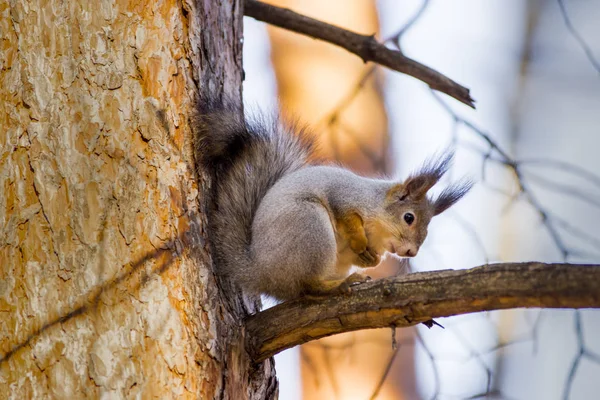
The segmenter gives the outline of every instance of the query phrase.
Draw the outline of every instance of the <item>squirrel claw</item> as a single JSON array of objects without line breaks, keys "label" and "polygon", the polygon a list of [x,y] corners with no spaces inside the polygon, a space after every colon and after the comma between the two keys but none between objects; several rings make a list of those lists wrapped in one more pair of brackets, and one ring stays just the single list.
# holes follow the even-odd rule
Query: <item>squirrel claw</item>
[{"label": "squirrel claw", "polygon": [[359,254],[359,257],[364,263],[369,264],[373,262],[374,260],[371,255],[371,254],[366,251],[364,252]]},{"label": "squirrel claw", "polygon": [[338,288],[339,293],[341,293],[347,295],[351,293],[351,286],[354,285],[347,282],[343,282]]},{"label": "squirrel claw", "polygon": [[373,280],[372,279],[370,276],[365,275],[364,278],[364,280],[358,281],[359,280],[350,283],[350,286],[356,286]]},{"label": "squirrel claw", "polygon": [[380,260],[380,259],[379,255],[372,249],[373,248],[367,247],[365,251],[359,254],[358,255],[360,259],[364,264],[366,266],[374,266],[378,264]]},{"label": "squirrel claw", "polygon": [[355,286],[369,281],[373,279],[370,276],[361,274],[359,273],[355,273],[351,275],[345,280],[345,283],[347,283],[351,286]]},{"label": "squirrel claw", "polygon": [[342,283],[337,289],[339,293],[347,294],[351,294],[351,288],[353,287],[372,280],[371,276],[363,275],[358,273],[354,273],[346,278]]}]

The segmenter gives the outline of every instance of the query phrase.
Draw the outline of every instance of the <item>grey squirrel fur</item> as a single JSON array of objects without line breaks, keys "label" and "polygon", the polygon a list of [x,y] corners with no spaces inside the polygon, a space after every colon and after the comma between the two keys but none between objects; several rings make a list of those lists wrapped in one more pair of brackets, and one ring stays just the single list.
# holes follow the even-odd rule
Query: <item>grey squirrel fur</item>
[{"label": "grey squirrel fur", "polygon": [[403,182],[362,177],[338,166],[315,165],[310,162],[314,144],[304,130],[283,125],[275,118],[269,119],[261,117],[245,120],[235,106],[205,99],[201,103],[196,152],[197,161],[202,169],[210,171],[212,179],[212,190],[209,209],[209,235],[216,272],[248,293],[268,295],[279,300],[287,300],[306,295],[321,295],[350,291],[350,286],[371,279],[359,273],[348,275],[352,265],[364,268],[376,266],[386,251],[405,257],[415,256],[426,237],[430,219],[445,210],[467,193],[471,186],[468,182],[449,186],[435,199],[427,198],[426,193],[439,180],[449,167],[453,155],[447,154],[430,161]]}]

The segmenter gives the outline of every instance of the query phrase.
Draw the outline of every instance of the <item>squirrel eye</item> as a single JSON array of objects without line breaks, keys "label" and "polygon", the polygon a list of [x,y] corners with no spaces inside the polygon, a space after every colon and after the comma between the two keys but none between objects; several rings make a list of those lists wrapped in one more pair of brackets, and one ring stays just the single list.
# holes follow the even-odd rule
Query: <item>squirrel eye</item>
[{"label": "squirrel eye", "polygon": [[415,218],[415,217],[412,213],[408,212],[404,214],[403,218],[405,222],[409,225],[410,225],[414,222]]}]

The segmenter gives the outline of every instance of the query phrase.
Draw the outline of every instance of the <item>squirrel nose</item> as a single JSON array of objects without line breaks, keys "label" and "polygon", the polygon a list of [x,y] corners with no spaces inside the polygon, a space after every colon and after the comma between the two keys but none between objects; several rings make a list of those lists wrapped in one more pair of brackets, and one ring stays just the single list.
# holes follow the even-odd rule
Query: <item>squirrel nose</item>
[{"label": "squirrel nose", "polygon": [[417,252],[417,249],[415,248],[410,248],[406,250],[405,256],[408,257],[412,257],[416,256]]}]

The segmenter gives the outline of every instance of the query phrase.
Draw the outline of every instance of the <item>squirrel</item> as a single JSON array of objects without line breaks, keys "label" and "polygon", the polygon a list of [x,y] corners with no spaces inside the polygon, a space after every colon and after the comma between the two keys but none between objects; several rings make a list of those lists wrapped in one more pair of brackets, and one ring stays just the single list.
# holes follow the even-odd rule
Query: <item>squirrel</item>
[{"label": "squirrel", "polygon": [[203,99],[199,110],[198,137],[195,147],[198,166],[209,171],[212,177],[212,189],[208,215],[209,242],[212,250],[216,273],[231,280],[245,292],[266,295],[284,301],[303,296],[313,297],[349,291],[352,286],[371,279],[360,272],[349,274],[352,267],[367,268],[376,266],[387,251],[401,257],[415,257],[425,239],[431,218],[443,212],[464,196],[472,186],[471,182],[460,182],[447,187],[434,200],[425,195],[449,169],[453,154],[448,152],[432,159],[403,181],[366,178],[340,167],[313,162],[313,142],[305,130],[282,124],[275,118],[271,120],[262,117],[244,120],[240,108],[220,102]]}]

